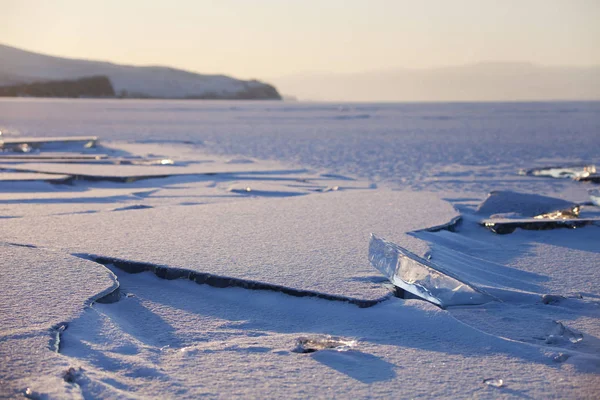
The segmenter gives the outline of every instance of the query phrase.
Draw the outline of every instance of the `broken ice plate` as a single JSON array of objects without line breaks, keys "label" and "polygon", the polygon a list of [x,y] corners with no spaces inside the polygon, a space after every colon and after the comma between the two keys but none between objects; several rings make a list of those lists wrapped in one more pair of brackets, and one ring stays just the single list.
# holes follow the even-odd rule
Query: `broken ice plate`
[{"label": "broken ice plate", "polygon": [[302,353],[312,353],[321,350],[330,349],[338,351],[345,351],[349,350],[357,345],[357,341],[329,335],[311,335],[313,336],[300,337],[296,339],[296,346],[293,350],[293,352]]},{"label": "broken ice plate", "polygon": [[50,149],[58,149],[62,150],[67,149],[70,147],[83,148],[88,148],[95,147],[98,142],[98,138],[94,136],[86,137],[85,135],[80,137],[51,137],[45,138],[33,137],[27,138],[23,137],[15,138],[7,138],[0,140],[0,150],[3,150],[27,153],[34,149],[43,148],[47,150]]},{"label": "broken ice plate", "polygon": [[532,194],[507,191],[493,191],[479,207],[475,213],[487,217],[479,223],[495,233],[502,234],[512,233],[518,228],[526,230],[544,230],[560,228],[578,228],[600,222],[600,218],[579,218],[581,205],[560,199]]},{"label": "broken ice plate", "polygon": [[574,179],[579,178],[583,178],[596,173],[596,169],[595,165],[574,165],[568,166],[545,167],[519,171],[519,175],[536,176],[559,178],[570,178]]},{"label": "broken ice plate", "polygon": [[540,217],[546,214],[550,214],[559,212],[564,215],[571,214],[575,215],[579,213],[579,205],[572,202],[557,198],[528,193],[524,193],[509,191],[492,191],[476,210],[476,214],[486,218],[503,217]]},{"label": "broken ice plate", "polygon": [[369,260],[371,265],[387,277],[394,285],[423,299],[442,307],[461,305],[474,305],[486,303],[496,299],[481,290],[443,270],[431,262],[422,258],[395,244],[371,234],[369,249]]}]

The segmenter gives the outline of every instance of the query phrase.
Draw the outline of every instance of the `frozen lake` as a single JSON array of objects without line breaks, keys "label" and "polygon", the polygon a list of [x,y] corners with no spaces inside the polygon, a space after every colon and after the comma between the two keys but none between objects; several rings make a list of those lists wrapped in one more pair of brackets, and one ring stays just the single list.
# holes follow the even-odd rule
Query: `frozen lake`
[{"label": "frozen lake", "polygon": [[598,162],[600,143],[600,102],[490,103],[351,104],[264,102],[229,102],[136,100],[82,100],[0,99],[0,130],[8,134],[43,136],[97,135],[107,140],[189,142],[205,147],[207,151],[225,154],[237,154],[264,159],[272,159],[378,179],[415,183],[425,177],[437,176],[441,170],[459,165],[471,167],[497,168],[508,164],[514,169],[528,167],[540,160],[554,160]]},{"label": "frozen lake", "polygon": [[[600,387],[600,208],[590,202],[598,186],[589,182],[518,174],[518,170],[577,164],[574,174],[584,175],[600,164],[600,102],[363,104],[202,101],[0,99],[0,139],[98,136],[97,147],[59,144],[58,151],[25,146],[0,153],[0,356],[0,397],[61,398],[333,397],[438,398],[596,398]],[[372,233],[387,240],[373,243]]]}]

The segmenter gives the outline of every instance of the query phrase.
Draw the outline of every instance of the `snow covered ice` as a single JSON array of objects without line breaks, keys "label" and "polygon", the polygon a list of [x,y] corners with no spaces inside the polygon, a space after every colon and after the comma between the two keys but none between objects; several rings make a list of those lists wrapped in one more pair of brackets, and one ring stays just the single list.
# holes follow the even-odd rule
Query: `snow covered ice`
[{"label": "snow covered ice", "polygon": [[594,213],[586,217],[580,214],[583,205],[556,198],[532,194],[507,191],[494,191],[488,197],[478,208],[476,214],[486,217],[479,223],[494,232],[500,234],[512,233],[518,228],[529,230],[543,230],[561,228],[579,228],[589,225],[600,223],[600,218]]},{"label": "snow covered ice", "polygon": [[[81,398],[313,397],[364,398],[595,398],[600,386],[600,285],[599,226],[591,224],[572,230],[516,230],[510,235],[495,235],[480,224],[482,220],[592,220],[600,216],[593,182],[519,175],[516,171],[558,165],[598,165],[600,109],[597,103],[445,104],[346,104],[209,102],[22,100],[0,100],[0,126],[3,141],[28,145],[26,154],[17,146],[0,152],[0,322],[0,397]],[[60,144],[48,138],[97,138],[94,147],[84,141]],[[390,285],[398,285],[415,296],[394,297]],[[298,343],[308,352],[294,352]]]}]

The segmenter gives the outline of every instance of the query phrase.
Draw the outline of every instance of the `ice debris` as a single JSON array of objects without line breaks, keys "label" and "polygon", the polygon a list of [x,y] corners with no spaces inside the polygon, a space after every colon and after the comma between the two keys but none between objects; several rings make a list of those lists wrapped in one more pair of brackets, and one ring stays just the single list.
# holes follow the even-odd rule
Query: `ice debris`
[{"label": "ice debris", "polygon": [[600,183],[600,174],[591,174],[589,175],[575,178],[576,181],[581,182]]},{"label": "ice debris", "polygon": [[549,335],[546,337],[545,342],[546,344],[557,345],[570,344],[568,343],[575,344],[581,342],[583,339],[583,334],[567,327],[561,322],[557,321],[552,321],[554,322],[554,326]]},{"label": "ice debris", "polygon": [[562,228],[576,229],[586,226],[600,223],[600,218],[565,219],[547,219],[524,218],[520,219],[489,219],[481,221],[481,224],[495,233],[500,234],[508,234],[513,232],[518,228],[526,230],[546,230]]},{"label": "ice debris", "polygon": [[358,341],[329,335],[313,335],[309,336],[304,336],[296,339],[296,347],[291,351],[298,353],[310,353],[322,350],[329,349],[339,351],[346,351],[356,347]]},{"label": "ice debris", "polygon": [[64,322],[55,325],[51,328],[51,332],[52,336],[50,342],[50,349],[56,353],[59,353],[61,348],[61,336],[64,331],[68,328],[68,324]]},{"label": "ice debris", "polygon": [[73,367],[69,367],[63,374],[63,378],[65,382],[70,383],[74,383],[81,374],[83,370],[81,369],[83,368],[76,369]]},{"label": "ice debris", "polygon": [[597,206],[600,207],[600,190],[599,190],[596,189],[589,192],[590,198],[592,203]]},{"label": "ice debris", "polygon": [[495,299],[491,296],[445,271],[428,260],[424,259],[393,243],[371,234],[369,249],[369,260],[371,265],[387,277],[395,286],[442,307],[458,305],[474,305],[486,303]]},{"label": "ice debris", "polygon": [[584,178],[596,173],[596,169],[595,165],[573,165],[569,166],[565,166],[545,167],[526,170],[519,170],[519,175],[536,176],[558,178],[569,178],[573,179]]},{"label": "ice debris", "polygon": [[561,301],[565,299],[565,297],[560,295],[544,294],[541,299],[543,304],[557,304],[561,302]]},{"label": "ice debris", "polygon": [[49,397],[48,396],[35,391],[29,387],[27,387],[24,392],[24,396],[25,398],[35,400],[46,399]]},{"label": "ice debris", "polygon": [[27,153],[35,149],[41,149],[48,150],[59,149],[63,150],[69,147],[74,147],[81,149],[96,147],[98,141],[98,137],[92,136],[88,137],[83,136],[79,137],[50,137],[46,138],[32,137],[27,138],[23,137],[15,138],[9,138],[0,140],[0,150]]},{"label": "ice debris", "polygon": [[518,228],[529,230],[544,230],[560,228],[578,228],[600,222],[599,218],[579,218],[581,205],[560,199],[545,196],[507,191],[496,191],[490,193],[487,199],[480,206],[475,213],[487,217],[479,223],[495,233],[502,234],[512,233]]},{"label": "ice debris", "polygon": [[483,380],[483,383],[489,386],[497,387],[498,388],[504,386],[504,381],[501,379],[492,378],[488,378]]},{"label": "ice debris", "polygon": [[533,194],[508,191],[492,191],[481,205],[476,209],[476,214],[485,217],[493,218],[510,217],[534,217],[555,212],[558,210],[571,210],[573,213],[578,212],[578,204],[561,199]]},{"label": "ice debris", "polygon": [[535,216],[534,215],[534,219],[575,219],[579,217],[580,210],[580,206],[575,206],[564,210],[559,210]]},{"label": "ice debris", "polygon": [[326,187],[315,189],[315,191],[320,192],[326,193],[327,192],[333,191],[337,191],[340,189],[339,186],[328,186]]},{"label": "ice debris", "polygon": [[569,359],[570,357],[570,355],[565,353],[558,353],[553,357],[553,361],[560,363],[561,363]]}]

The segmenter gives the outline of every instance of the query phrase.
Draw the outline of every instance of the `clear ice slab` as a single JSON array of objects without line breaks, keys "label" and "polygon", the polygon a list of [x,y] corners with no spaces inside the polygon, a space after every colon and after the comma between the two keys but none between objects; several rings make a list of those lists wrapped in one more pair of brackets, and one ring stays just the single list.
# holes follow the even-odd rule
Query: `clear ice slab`
[{"label": "clear ice slab", "polygon": [[554,326],[552,330],[545,339],[546,344],[556,345],[575,344],[581,342],[583,339],[583,334],[579,332],[569,328],[562,323],[558,321],[554,321]]},{"label": "clear ice slab", "polygon": [[369,249],[369,260],[372,266],[381,272],[396,286],[419,297],[435,304],[443,308],[458,305],[475,305],[487,303],[495,299],[481,290],[451,275],[432,263],[391,242],[371,234]]}]

